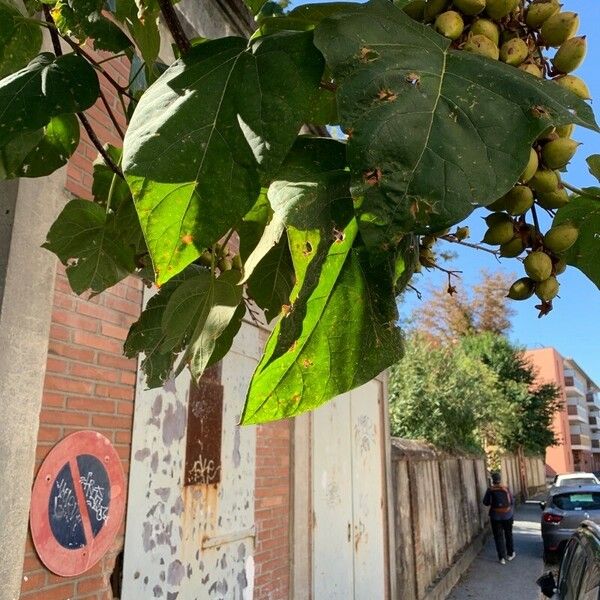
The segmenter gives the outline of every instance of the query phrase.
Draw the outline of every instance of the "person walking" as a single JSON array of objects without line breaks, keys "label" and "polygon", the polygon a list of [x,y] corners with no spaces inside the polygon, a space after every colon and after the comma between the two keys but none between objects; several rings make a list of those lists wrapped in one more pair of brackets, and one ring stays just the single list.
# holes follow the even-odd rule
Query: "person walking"
[{"label": "person walking", "polygon": [[492,484],[487,490],[483,499],[483,504],[490,507],[489,514],[494,539],[499,561],[503,565],[514,559],[516,555],[514,551],[512,530],[513,528],[515,499],[507,486],[503,486],[500,472],[495,472],[491,474]]}]

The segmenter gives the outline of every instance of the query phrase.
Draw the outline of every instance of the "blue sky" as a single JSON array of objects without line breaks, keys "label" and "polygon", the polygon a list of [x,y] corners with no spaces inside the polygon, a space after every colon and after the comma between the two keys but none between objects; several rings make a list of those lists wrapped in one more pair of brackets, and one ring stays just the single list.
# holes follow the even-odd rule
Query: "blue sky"
[{"label": "blue sky", "polygon": [[[554,311],[539,320],[534,306],[538,299],[512,303],[517,311],[510,334],[512,340],[530,348],[553,346],[564,356],[574,358],[599,385],[600,382],[600,291],[579,271],[571,267],[560,277],[560,297],[554,301]],[[593,27],[594,23],[600,23],[600,0],[562,0],[564,10],[578,12],[581,19],[580,34],[587,34],[588,54],[585,62],[576,73],[586,81],[590,89],[592,97],[598,99],[595,104],[597,120],[600,120],[600,29]],[[523,276],[521,265],[515,260],[503,259],[500,263],[491,255],[484,252],[459,247],[455,244],[447,244],[444,249],[456,251],[459,257],[452,263],[452,267],[463,271],[462,286],[467,288],[478,279],[480,269],[485,268],[491,271],[501,270]],[[583,143],[568,169],[565,179],[578,187],[596,184],[589,173],[584,159],[591,154],[600,153],[600,134],[577,128],[573,137]],[[430,285],[445,285],[446,276],[439,272],[427,272],[414,278],[413,283],[424,292]],[[467,221],[471,231],[470,241],[480,241],[485,229],[481,216],[488,214],[484,209],[473,214]],[[401,317],[406,318],[419,301],[414,294],[409,294],[401,308]],[[315,2],[303,2],[293,1],[291,6]]]}]

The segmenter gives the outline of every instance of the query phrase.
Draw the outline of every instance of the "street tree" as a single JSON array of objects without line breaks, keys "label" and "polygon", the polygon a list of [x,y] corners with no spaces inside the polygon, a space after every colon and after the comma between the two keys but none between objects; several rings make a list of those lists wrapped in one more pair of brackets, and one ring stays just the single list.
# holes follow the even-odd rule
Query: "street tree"
[{"label": "street tree", "polygon": [[[450,230],[473,211],[491,207],[485,241],[507,257],[524,256],[525,275],[512,285],[508,295],[518,300],[536,294],[541,315],[552,309],[560,273],[570,264],[600,283],[596,233],[600,228],[599,189],[577,190],[560,173],[578,147],[570,137],[573,125],[597,130],[585,83],[571,73],[584,58],[586,40],[577,36],[578,16],[564,11],[552,0],[489,1],[475,10],[448,10],[446,0],[404,0],[306,5],[287,12],[274,2],[245,0],[258,22],[253,38],[188,39],[170,0],[0,0],[0,173],[3,178],[46,176],[64,164],[78,147],[80,123],[99,152],[90,201],[76,198],[68,203],[48,233],[46,247],[64,263],[73,292],[98,294],[131,275],[159,288],[131,330],[124,349],[128,357],[142,353],[147,385],[159,386],[188,366],[196,378],[228,351],[250,301],[263,310],[267,320],[277,320],[249,388],[242,423],[256,423],[299,414],[365,382],[400,358],[403,340],[397,324],[396,298],[419,267],[435,267],[438,243],[466,243],[464,229]],[[114,88],[129,122],[121,148],[104,145],[84,114],[103,94],[98,78]],[[110,76],[105,63],[118,57],[130,62],[130,84],[123,87]],[[170,64],[162,54],[160,19],[167,28],[177,57]],[[298,132],[322,132],[326,124],[340,127],[343,140]],[[543,232],[536,215],[541,209],[553,215],[553,228]],[[41,51],[42,31],[51,39],[53,52]],[[107,118],[119,127],[109,103],[104,101]],[[110,53],[100,62],[90,47]],[[547,49],[560,48],[551,64]]]}]

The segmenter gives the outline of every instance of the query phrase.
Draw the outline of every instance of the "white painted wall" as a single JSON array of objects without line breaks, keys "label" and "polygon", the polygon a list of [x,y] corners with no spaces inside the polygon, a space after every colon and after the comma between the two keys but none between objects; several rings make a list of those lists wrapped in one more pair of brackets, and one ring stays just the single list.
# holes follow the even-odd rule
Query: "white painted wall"
[{"label": "white painted wall", "polygon": [[259,357],[259,330],[244,322],[230,352],[222,362],[222,383],[224,390],[223,429],[221,455],[221,483],[214,485],[183,486],[184,477],[189,375],[187,371],[160,390],[145,390],[142,380],[138,385],[134,422],[124,558],[123,600],[162,598],[169,600],[202,600],[213,599],[249,600],[252,596],[254,569],[254,516],[255,428],[237,426],[249,382]]}]

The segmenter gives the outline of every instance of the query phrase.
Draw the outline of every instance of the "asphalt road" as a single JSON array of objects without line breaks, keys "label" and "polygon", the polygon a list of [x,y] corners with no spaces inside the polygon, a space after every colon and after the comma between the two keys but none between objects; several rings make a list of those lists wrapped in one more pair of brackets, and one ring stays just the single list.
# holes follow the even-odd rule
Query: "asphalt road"
[{"label": "asphalt road", "polygon": [[513,530],[516,556],[514,560],[502,566],[498,561],[493,540],[491,536],[480,553],[447,600],[539,600],[542,596],[535,582],[544,571],[540,525],[540,505],[536,502],[520,506],[516,512]]}]

